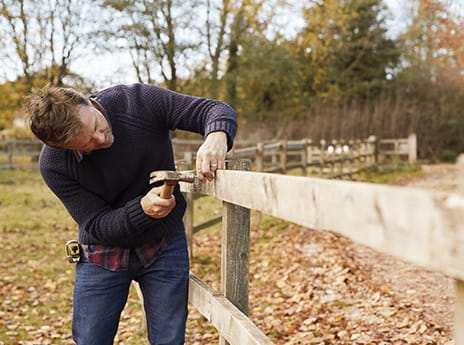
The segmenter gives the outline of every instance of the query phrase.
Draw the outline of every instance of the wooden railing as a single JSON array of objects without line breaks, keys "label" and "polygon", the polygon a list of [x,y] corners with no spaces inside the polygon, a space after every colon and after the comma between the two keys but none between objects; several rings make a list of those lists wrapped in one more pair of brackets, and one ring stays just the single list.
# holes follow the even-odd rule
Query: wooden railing
[{"label": "wooden railing", "polygon": [[[255,171],[286,173],[287,170],[301,168],[304,175],[317,173],[320,177],[340,178],[353,175],[376,163],[378,157],[383,161],[390,159],[406,158],[409,163],[413,164],[417,162],[417,140],[415,134],[411,134],[408,138],[394,139],[385,139],[377,140],[375,136],[360,140],[333,140],[329,141],[323,140],[316,142],[309,139],[297,140],[286,140],[254,143],[238,141],[228,157],[232,159],[251,159]],[[192,160],[191,153],[196,152],[202,142],[201,140],[189,140],[173,139],[177,160],[183,160],[186,152]]]},{"label": "wooden railing", "polygon": [[[381,162],[392,157],[398,158],[403,156],[407,157],[410,163],[415,163],[417,159],[417,148],[415,134],[406,139],[383,139],[377,142],[376,138],[372,136],[364,140],[336,141],[324,141],[314,142],[309,139],[254,143],[247,141],[237,141],[234,149],[229,154],[229,158],[244,158],[251,159],[257,171],[285,173],[289,169],[302,168],[304,176],[308,173],[316,173],[320,176],[335,178],[349,177],[374,163],[377,155]],[[41,142],[32,139],[22,140],[0,140],[0,168],[14,168],[37,167],[37,160],[42,146]],[[185,153],[196,152],[203,140],[187,140],[173,139],[177,160],[182,159]]]},{"label": "wooden railing", "polygon": [[416,134],[412,133],[407,138],[399,139],[384,139],[380,140],[377,148],[378,154],[378,161],[382,163],[388,159],[396,159],[400,157],[407,157],[409,163],[412,164],[416,163],[417,159],[417,139]]},{"label": "wooden railing", "polygon": [[293,141],[282,141],[271,143],[266,143],[262,142],[250,147],[234,149],[230,152],[229,157],[233,159],[243,158],[247,158],[252,161],[256,171],[261,172],[276,172],[285,174],[289,169],[302,169],[303,175],[312,174],[317,174],[321,177],[340,178],[347,176],[351,178],[354,174],[358,173],[372,165],[375,164],[375,136],[364,140],[342,141],[334,141],[326,142],[325,140],[315,143],[308,139]]},{"label": "wooden railing", "polygon": [[43,144],[39,141],[30,139],[26,139],[22,140],[0,140],[0,169],[29,168],[33,168],[37,167],[37,161]]},{"label": "wooden railing", "polygon": [[[201,193],[223,200],[221,279],[221,292],[216,292],[192,273],[190,281],[190,302],[207,319],[214,325],[221,335],[222,343],[226,341],[233,345],[252,344],[273,344],[246,316],[248,309],[248,270],[249,252],[250,208],[309,228],[334,231],[347,237],[356,242],[420,266],[443,273],[456,280],[456,312],[455,345],[464,345],[464,253],[464,154],[458,161],[460,171],[459,194],[433,192],[403,187],[396,187],[363,183],[245,171],[227,170],[217,171],[215,180],[203,185],[181,183],[181,191],[188,193]],[[249,169],[245,163],[234,163],[233,169],[241,168]]]},{"label": "wooden railing", "polygon": [[[332,141],[328,143],[324,140],[314,144],[311,140],[284,141],[253,144],[249,142],[245,143],[239,143],[238,148],[232,150],[228,155],[228,159],[247,159],[251,161],[253,170],[259,172],[275,172],[284,174],[293,169],[301,169],[303,176],[314,176],[335,179],[341,179],[346,178],[353,179],[355,175],[376,164],[376,146],[385,144],[377,144],[376,137],[372,136],[364,140],[340,141]],[[194,212],[193,201],[199,195],[185,194],[187,201],[187,208],[184,220],[190,247],[190,254],[193,255],[192,238],[195,233],[219,223],[223,217],[217,216],[194,225]],[[195,151],[201,145],[201,141],[190,140],[184,141],[175,140],[176,156],[179,170],[194,170]],[[397,139],[393,142],[401,143],[405,142],[412,148],[408,151],[414,156],[414,160],[409,155],[409,162],[415,163],[415,152],[416,148],[414,134],[413,139]],[[388,152],[382,155],[383,159],[394,152],[394,158],[401,154],[390,147]],[[261,214],[257,211],[255,221],[259,223]],[[404,145],[395,145],[402,149]],[[387,140],[386,144],[394,141]],[[194,150],[185,152],[181,150]]]}]

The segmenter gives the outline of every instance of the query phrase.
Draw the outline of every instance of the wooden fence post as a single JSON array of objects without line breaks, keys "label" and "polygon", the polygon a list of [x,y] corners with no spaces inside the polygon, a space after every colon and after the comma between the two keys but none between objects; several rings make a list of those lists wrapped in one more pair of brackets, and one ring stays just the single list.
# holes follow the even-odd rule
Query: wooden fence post
[{"label": "wooden fence post", "polygon": [[[223,202],[223,213],[221,249],[221,291],[227,299],[246,315],[248,314],[249,259],[250,241],[250,210],[234,204]],[[228,162],[228,170],[250,170],[251,162],[244,160]],[[224,345],[229,344],[225,339],[221,337],[220,344]]]},{"label": "wooden fence post", "polygon": [[330,178],[334,178],[335,174],[336,155],[336,148],[337,142],[336,140],[332,140],[331,145],[328,146],[332,148],[332,150],[330,153]]},{"label": "wooden fence post", "polygon": [[354,152],[353,148],[354,148],[353,140],[349,140],[347,146],[348,152],[347,154],[349,158],[349,166],[348,173],[351,180],[353,177],[353,173],[355,161],[353,158],[354,156]]},{"label": "wooden fence post", "polygon": [[11,170],[12,168],[13,170],[13,160],[15,148],[15,141],[9,141],[7,145],[8,157],[8,162]]},{"label": "wooden fence post", "polygon": [[308,154],[307,148],[308,146],[308,141],[307,139],[303,139],[302,141],[301,156],[302,171],[302,175],[305,176],[307,175]]},{"label": "wooden fence post", "polygon": [[257,172],[263,172],[264,170],[264,144],[265,143],[261,142],[257,144],[256,154],[255,161],[255,168]]},{"label": "wooden fence post", "polygon": [[310,169],[309,167],[309,172],[312,173],[313,153],[313,144],[311,139],[307,139],[307,143],[306,147],[307,153],[307,165],[311,165]]},{"label": "wooden fence post", "polygon": [[[455,295],[456,299],[455,310],[455,345],[464,345],[464,285],[464,281],[456,279],[455,282]],[[460,195],[464,195],[464,154],[462,154],[458,157],[457,164],[457,191]]]},{"label": "wooden fence post", "polygon": [[342,180],[344,177],[344,167],[345,157],[345,153],[343,149],[344,145],[345,142],[343,140],[339,142],[339,146],[336,148],[338,149],[340,162],[339,167],[339,175]]},{"label": "wooden fence post", "polygon": [[368,155],[367,166],[370,166],[375,164],[376,162],[376,145],[377,141],[376,136],[372,135],[368,137],[367,142],[368,148],[367,146]]},{"label": "wooden fence post", "polygon": [[[194,194],[193,192],[183,193],[185,199],[187,204],[186,209],[183,220],[185,228],[188,243],[189,255],[191,259],[193,256],[193,244],[194,222],[193,217],[194,207],[193,209]],[[186,164],[186,170],[194,169],[193,152],[184,152],[184,160]]]},{"label": "wooden fence post", "polygon": [[286,174],[287,170],[287,141],[281,141],[280,144],[280,162],[282,173],[282,174]]},{"label": "wooden fence post", "polygon": [[[265,143],[261,142],[257,144],[256,157],[255,164],[255,168],[257,172],[263,172],[264,170],[264,144]],[[256,211],[254,215],[254,225],[258,226],[261,224],[262,218],[262,214],[260,211]]]},{"label": "wooden fence post", "polygon": [[415,164],[417,161],[417,137],[415,133],[411,133],[408,137],[408,158],[409,164]]},{"label": "wooden fence post", "polygon": [[323,138],[321,141],[320,139],[320,148],[319,159],[320,163],[319,168],[319,177],[322,177],[323,175],[323,171],[325,160],[325,156],[326,142]]}]

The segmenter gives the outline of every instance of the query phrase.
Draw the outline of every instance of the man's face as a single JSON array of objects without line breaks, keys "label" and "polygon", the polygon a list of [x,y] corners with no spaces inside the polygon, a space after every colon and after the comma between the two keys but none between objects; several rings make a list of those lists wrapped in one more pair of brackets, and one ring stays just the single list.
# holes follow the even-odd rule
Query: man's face
[{"label": "man's face", "polygon": [[79,134],[74,137],[66,146],[65,148],[75,150],[84,153],[89,153],[95,150],[108,148],[114,143],[114,137],[110,126],[103,114],[92,106],[79,106],[77,109],[77,115],[82,122],[83,126]]}]

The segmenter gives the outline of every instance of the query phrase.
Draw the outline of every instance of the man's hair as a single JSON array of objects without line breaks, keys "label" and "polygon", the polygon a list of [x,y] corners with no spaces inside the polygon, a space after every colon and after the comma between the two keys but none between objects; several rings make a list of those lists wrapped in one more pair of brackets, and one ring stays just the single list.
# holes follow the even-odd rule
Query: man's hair
[{"label": "man's hair", "polygon": [[81,130],[83,125],[77,114],[77,107],[82,105],[86,106],[90,105],[88,98],[81,93],[71,88],[61,88],[48,85],[40,89],[33,89],[31,93],[26,98],[25,110],[28,116],[30,127],[35,136],[45,143],[52,146],[59,147],[71,141]]}]

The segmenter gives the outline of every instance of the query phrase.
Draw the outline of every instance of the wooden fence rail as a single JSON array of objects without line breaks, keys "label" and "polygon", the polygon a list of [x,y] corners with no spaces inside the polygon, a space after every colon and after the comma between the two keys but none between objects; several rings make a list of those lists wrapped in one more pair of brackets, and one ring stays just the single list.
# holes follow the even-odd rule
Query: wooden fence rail
[{"label": "wooden fence rail", "polygon": [[[237,141],[235,149],[229,154],[229,158],[249,158],[259,167],[258,171],[285,173],[289,169],[301,168],[305,176],[309,170],[318,172],[319,176],[329,176],[335,178],[340,178],[344,176],[350,176],[375,162],[375,157],[378,156],[381,161],[394,157],[408,157],[409,163],[415,163],[417,156],[416,138],[413,133],[408,139],[383,139],[378,141],[372,136],[364,140],[336,141],[328,141],[322,140],[316,143],[309,139],[257,143],[252,143],[248,141]],[[36,167],[42,144],[38,140],[26,139],[24,140],[0,140],[0,169],[5,168],[11,169],[15,168]],[[181,159],[186,152],[196,152],[203,140],[189,140],[173,139],[177,159]]]},{"label": "wooden fence rail", "polygon": [[389,158],[395,158],[403,156],[408,157],[408,161],[412,164],[416,163],[417,159],[417,139],[416,134],[412,133],[407,138],[401,139],[383,139],[379,141],[378,150],[378,161],[382,162]]},{"label": "wooden fence rail", "polygon": [[[413,165],[417,160],[417,142],[415,134],[411,134],[407,139],[387,139],[377,140],[375,135],[363,140],[351,140],[347,141],[339,140],[313,142],[309,139],[297,140],[285,140],[274,142],[262,142],[254,144],[249,142],[243,143],[239,141],[236,146],[227,156],[231,159],[251,159],[255,171],[285,173],[290,169],[302,169],[303,175],[316,173],[319,177],[342,178],[346,176],[351,177],[355,174],[360,172],[377,162],[377,156],[383,162],[389,159],[404,157]],[[182,161],[182,156],[187,152],[196,152],[202,141],[174,139],[174,145],[177,159]],[[194,155],[189,157],[194,160]]]},{"label": "wooden fence rail", "polygon": [[[196,277],[192,276],[190,283],[190,301],[218,330],[230,344],[272,344],[245,316],[247,312],[249,237],[249,210],[253,209],[312,229],[329,230],[339,233],[359,243],[417,265],[444,273],[456,280],[456,312],[455,345],[464,345],[464,264],[464,181],[464,154],[458,161],[460,172],[459,193],[439,193],[404,187],[395,187],[363,183],[245,171],[225,170],[218,171],[215,180],[203,185],[181,183],[181,191],[188,193],[202,193],[222,200],[224,204],[223,210],[221,284],[221,293],[214,292]],[[224,302],[225,296],[235,307]],[[237,315],[237,308],[243,313]]]},{"label": "wooden fence rail", "polygon": [[[309,140],[303,140],[283,141],[266,143],[262,142],[254,145],[235,149],[227,155],[229,159],[250,159],[255,171],[262,172],[276,172],[284,174],[291,169],[301,169],[304,176],[309,174],[327,178],[338,179],[348,177],[352,179],[354,175],[363,171],[376,163],[376,138],[372,136],[364,140],[338,141],[333,140],[329,143],[323,140],[316,144]],[[194,224],[193,207],[194,196],[190,194],[185,194],[187,201],[187,208],[184,220],[190,246],[190,255],[193,255],[192,238],[195,233],[218,223],[222,220],[221,216],[213,218],[196,225]],[[183,152],[183,158],[177,145],[177,160],[179,170],[189,170],[194,169],[195,152]],[[411,153],[416,151],[415,134],[408,139],[388,139],[386,143],[402,143],[406,141],[411,149],[407,152]],[[183,150],[190,149],[196,149],[200,142],[190,140],[177,142]],[[255,219],[258,224],[260,220],[260,215],[257,211]],[[384,160],[390,152],[382,156]],[[414,162],[409,155],[409,162]],[[398,151],[395,157],[400,156]],[[397,152],[388,148],[392,152]]]},{"label": "wooden fence rail", "polygon": [[0,140],[0,169],[29,168],[33,167],[37,167],[37,161],[42,147],[42,143],[36,140]]}]

